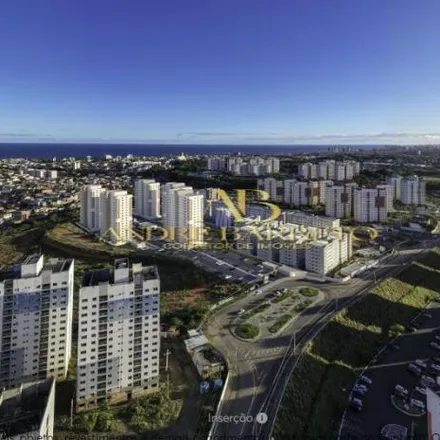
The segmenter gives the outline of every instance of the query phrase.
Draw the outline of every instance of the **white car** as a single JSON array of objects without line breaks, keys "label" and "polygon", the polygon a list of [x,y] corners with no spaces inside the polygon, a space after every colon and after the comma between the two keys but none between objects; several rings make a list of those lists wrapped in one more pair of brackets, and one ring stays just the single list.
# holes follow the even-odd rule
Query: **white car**
[{"label": "white car", "polygon": [[419,400],[415,399],[411,399],[410,401],[410,405],[418,408],[422,410],[426,409],[425,408],[425,404]]},{"label": "white car", "polygon": [[430,345],[430,347],[440,351],[440,345],[435,342],[432,342],[428,345]]},{"label": "white car", "polygon": [[428,384],[429,385],[434,385],[436,383],[434,379],[432,377],[424,375],[421,376],[421,381],[423,381],[423,382]]},{"label": "white car", "polygon": [[402,386],[400,385],[396,385],[394,390],[394,394],[395,394],[402,397],[407,397],[408,395],[408,390]]},{"label": "white car", "polygon": [[237,314],[239,315],[237,316],[241,316],[246,313],[246,310],[244,309],[240,309]]},{"label": "white car", "polygon": [[440,365],[434,363],[432,364],[431,365],[431,369],[437,372],[440,372]]}]

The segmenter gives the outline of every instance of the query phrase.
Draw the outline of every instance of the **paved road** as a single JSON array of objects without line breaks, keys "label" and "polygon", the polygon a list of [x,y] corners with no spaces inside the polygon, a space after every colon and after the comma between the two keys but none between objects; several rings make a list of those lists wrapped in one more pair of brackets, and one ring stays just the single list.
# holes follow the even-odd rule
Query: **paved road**
[{"label": "paved road", "polygon": [[389,258],[383,265],[363,278],[353,280],[349,285],[319,284],[291,279],[281,281],[273,290],[285,287],[292,288],[302,286],[317,287],[326,294],[326,298],[310,310],[300,316],[281,335],[252,342],[245,342],[235,338],[231,328],[238,310],[250,308],[263,299],[264,294],[257,296],[249,296],[223,309],[209,321],[205,331],[212,342],[225,356],[228,362],[231,379],[225,393],[225,398],[220,409],[220,416],[238,416],[243,415],[255,417],[261,411],[268,413],[269,419],[265,425],[247,421],[236,423],[214,423],[213,432],[215,436],[229,435],[237,438],[257,435],[262,440],[269,437],[291,368],[299,351],[293,352],[294,341],[298,344],[298,348],[318,331],[325,321],[331,318],[330,312],[343,308],[356,296],[365,294],[373,284],[373,279],[395,274],[428,249],[415,249],[402,255],[398,254]]}]

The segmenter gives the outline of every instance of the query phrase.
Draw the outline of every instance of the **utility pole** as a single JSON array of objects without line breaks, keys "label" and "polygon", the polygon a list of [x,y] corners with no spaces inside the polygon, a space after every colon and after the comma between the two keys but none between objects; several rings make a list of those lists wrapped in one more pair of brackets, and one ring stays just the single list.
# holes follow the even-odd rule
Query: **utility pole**
[{"label": "utility pole", "polygon": [[171,353],[169,349],[168,348],[165,354],[166,358],[165,365],[165,371],[168,372],[169,364],[169,356]]},{"label": "utility pole", "polygon": [[74,403],[73,396],[71,400],[70,411],[70,428],[74,427],[73,426],[73,416],[74,410],[73,412]]},{"label": "utility pole", "polygon": [[167,374],[167,389],[168,399],[170,395],[169,377],[169,371],[168,373],[169,367],[169,356],[171,352],[168,348],[165,354],[166,358],[165,365],[165,370]]}]

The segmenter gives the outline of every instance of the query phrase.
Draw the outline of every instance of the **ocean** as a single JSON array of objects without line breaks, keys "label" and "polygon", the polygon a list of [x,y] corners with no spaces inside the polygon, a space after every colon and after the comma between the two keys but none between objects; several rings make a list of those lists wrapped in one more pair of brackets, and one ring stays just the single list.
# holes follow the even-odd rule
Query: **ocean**
[{"label": "ocean", "polygon": [[[173,155],[184,153],[187,155],[206,154],[219,154],[236,153],[240,152],[246,154],[289,154],[309,152],[322,152],[327,151],[328,145],[306,145],[302,146],[298,145],[291,146],[281,145],[274,146],[254,145],[207,145],[169,144],[159,145],[147,144],[143,145],[139,144],[111,144],[83,143],[79,144],[57,143],[0,143],[0,158],[26,158],[45,159],[65,157],[72,157],[81,158],[89,155],[93,157],[102,157],[107,154],[124,156],[128,154],[156,156],[163,155]],[[367,145],[361,148],[369,148]]]}]

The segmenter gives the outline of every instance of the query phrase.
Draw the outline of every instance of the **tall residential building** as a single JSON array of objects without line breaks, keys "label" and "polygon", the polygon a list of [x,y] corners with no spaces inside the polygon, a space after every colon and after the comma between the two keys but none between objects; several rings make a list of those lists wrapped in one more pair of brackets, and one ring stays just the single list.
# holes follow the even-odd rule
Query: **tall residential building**
[{"label": "tall residential building", "polygon": [[360,163],[355,161],[345,161],[339,162],[332,160],[328,160],[326,161],[322,161],[318,163],[318,178],[326,180],[347,181],[351,180],[360,173]]},{"label": "tall residential building", "polygon": [[79,411],[95,407],[105,402],[114,403],[124,401],[157,388],[159,381],[160,330],[160,282],[156,266],[143,266],[139,263],[130,266],[128,259],[115,260],[114,270],[107,269],[89,272],[85,274],[79,293],[79,314],[76,403]]},{"label": "tall residential building", "polygon": [[160,183],[155,182],[154,180],[146,179],[140,179],[135,182],[134,196],[135,202],[135,215],[148,219],[159,218],[160,216]]},{"label": "tall residential building", "polygon": [[388,179],[388,183],[392,188],[392,196],[393,200],[401,201],[401,194],[402,180],[403,180],[402,176],[393,176]]},{"label": "tall residential building", "polygon": [[417,176],[407,178],[403,179],[401,185],[401,202],[406,205],[426,205],[426,182]]},{"label": "tall residential building", "polygon": [[269,194],[269,199],[273,201],[277,201],[279,202],[283,201],[284,186],[284,182],[271,177],[267,178],[261,179],[258,180],[258,188],[264,191]]},{"label": "tall residential building", "polygon": [[318,167],[316,164],[310,163],[303,163],[298,166],[298,174],[301,178],[306,179],[316,179],[318,176]]},{"label": "tall residential building", "polygon": [[306,182],[297,182],[293,185],[291,195],[291,199],[290,203],[294,206],[315,205],[319,204],[320,196],[320,185],[318,181],[310,181]]},{"label": "tall residential building", "polygon": [[389,191],[383,186],[372,189],[368,188],[358,188],[354,190],[354,220],[360,223],[364,223],[381,222],[386,221],[389,210],[388,211],[389,203],[388,204]]},{"label": "tall residential building", "polygon": [[216,171],[220,171],[225,169],[226,167],[226,160],[225,158],[217,157],[212,157],[208,158],[208,170]]},{"label": "tall residential building", "polygon": [[101,195],[106,191],[99,185],[87,185],[82,188],[80,192],[80,224],[90,232],[99,232],[101,225]]},{"label": "tall residential building", "polygon": [[386,194],[386,205],[388,213],[393,211],[393,187],[390,185],[377,185],[375,189],[384,190]]},{"label": "tall residential building", "polygon": [[179,189],[187,188],[185,183],[179,182],[169,182],[161,186],[161,207],[162,219],[163,227],[169,231],[170,237],[173,239],[175,235],[175,230],[177,226],[177,219],[176,206],[177,202],[176,197],[176,191]]},{"label": "tall residential building", "polygon": [[24,382],[51,377],[62,378],[66,376],[71,353],[74,277],[74,261],[52,259],[45,263],[43,255],[33,255],[28,257],[21,263],[0,272],[0,388],[14,386]]},{"label": "tall residential building", "polygon": [[16,440],[25,439],[29,440],[38,439],[52,439],[54,430],[55,396],[55,380],[52,378],[23,384],[16,388],[0,390],[0,431],[3,440]]},{"label": "tall residential building", "polygon": [[203,244],[204,236],[204,198],[203,194],[196,194],[192,187],[188,187],[183,183],[170,182],[162,186],[162,212],[163,226],[168,232],[168,237],[181,243],[190,248]]},{"label": "tall residential building", "polygon": [[326,192],[325,214],[330,217],[339,218],[350,218],[353,214],[353,206],[354,190],[358,186],[355,182],[343,185],[327,185]]},{"label": "tall residential building", "polygon": [[106,191],[101,194],[101,223],[100,232],[101,236],[106,237],[113,245],[121,245],[127,243],[132,239],[132,220],[133,196],[127,193],[127,191],[113,190],[111,191]]},{"label": "tall residential building", "polygon": [[321,275],[326,275],[331,271],[349,260],[352,255],[352,240],[350,234],[344,233],[339,237],[330,237],[324,240],[315,240],[308,244],[305,253],[305,266],[306,270]]}]

